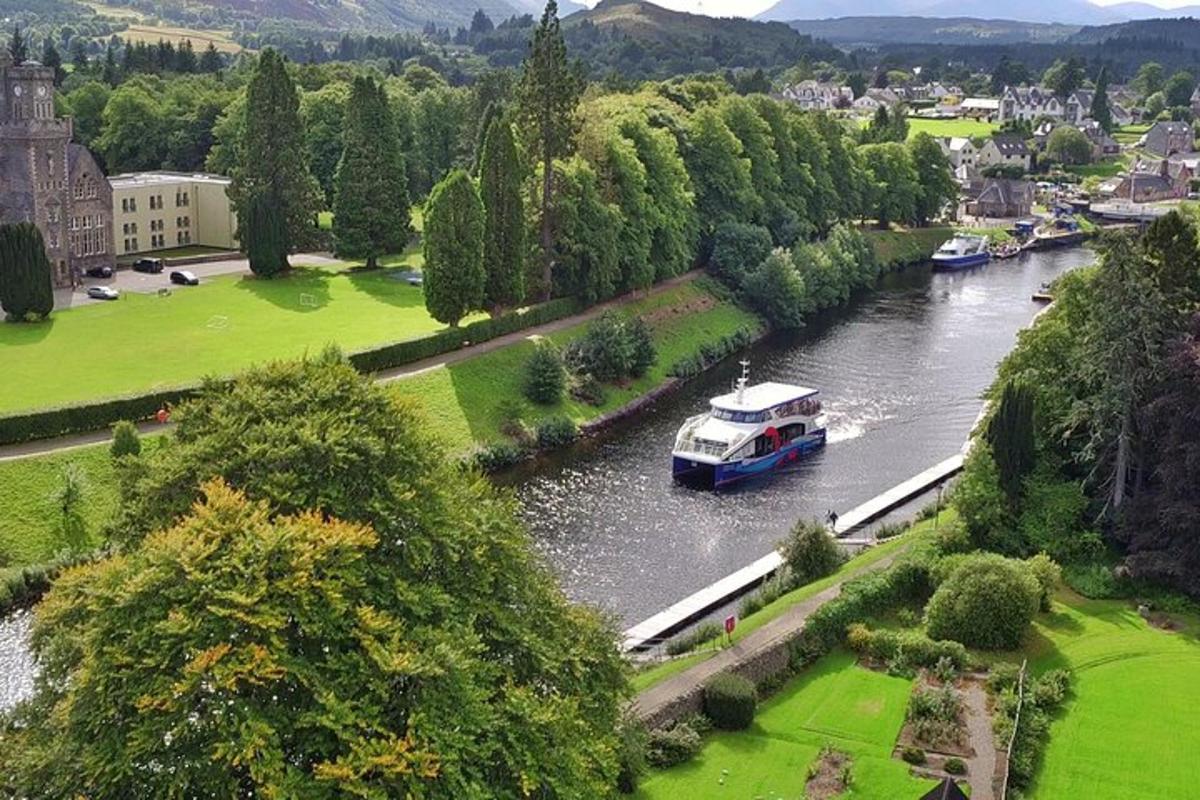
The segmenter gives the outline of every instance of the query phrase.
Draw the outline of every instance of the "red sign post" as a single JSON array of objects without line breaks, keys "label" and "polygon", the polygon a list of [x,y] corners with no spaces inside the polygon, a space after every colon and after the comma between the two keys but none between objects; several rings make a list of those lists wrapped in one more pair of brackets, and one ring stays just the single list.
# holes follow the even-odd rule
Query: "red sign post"
[{"label": "red sign post", "polygon": [[728,615],[724,621],[724,629],[727,636],[731,635],[736,626],[736,615]]}]

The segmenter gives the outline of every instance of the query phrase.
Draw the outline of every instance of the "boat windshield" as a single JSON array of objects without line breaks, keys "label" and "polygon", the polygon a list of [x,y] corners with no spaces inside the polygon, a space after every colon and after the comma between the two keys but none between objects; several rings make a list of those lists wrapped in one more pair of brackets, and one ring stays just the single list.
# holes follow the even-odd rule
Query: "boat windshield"
[{"label": "boat windshield", "polygon": [[766,420],[766,412],[758,411],[736,411],[714,407],[712,407],[711,416],[716,419],[729,422],[742,423],[758,423]]}]

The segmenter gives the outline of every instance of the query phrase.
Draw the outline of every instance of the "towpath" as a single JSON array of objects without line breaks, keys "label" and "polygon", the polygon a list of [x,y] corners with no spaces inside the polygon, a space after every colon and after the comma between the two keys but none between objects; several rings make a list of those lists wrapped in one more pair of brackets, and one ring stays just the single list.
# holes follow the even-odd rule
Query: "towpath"
[{"label": "towpath", "polygon": [[[594,306],[580,313],[504,335],[476,344],[374,374],[372,378],[381,383],[389,383],[500,349],[534,336],[545,336],[594,319],[608,310],[648,297],[653,297],[679,285],[693,281],[703,273],[692,271],[667,280],[644,292],[631,293]],[[0,462],[11,461],[32,456],[59,452],[111,441],[111,428],[96,430],[34,441],[0,445]],[[171,427],[152,421],[138,423],[139,432],[143,435],[167,432]]]},{"label": "towpath", "polygon": [[632,709],[640,719],[654,720],[663,710],[683,697],[698,691],[713,676],[747,662],[797,636],[813,613],[824,604],[838,596],[845,582],[858,576],[890,566],[908,547],[904,547],[878,561],[850,573],[837,583],[790,608],[780,616],[758,628],[732,646],[719,651],[709,658],[640,692],[633,702]]}]

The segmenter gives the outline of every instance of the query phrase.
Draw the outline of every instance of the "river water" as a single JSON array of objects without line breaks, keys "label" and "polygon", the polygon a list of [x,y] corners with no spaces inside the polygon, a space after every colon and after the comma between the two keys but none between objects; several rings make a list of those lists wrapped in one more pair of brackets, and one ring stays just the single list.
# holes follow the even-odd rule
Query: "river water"
[{"label": "river water", "polygon": [[[993,379],[997,362],[1012,348],[1017,334],[1041,308],[1029,298],[1045,282],[1092,259],[1089,250],[1076,248],[1032,254],[959,273],[933,273],[925,266],[886,276],[876,289],[812,322],[801,333],[775,336],[748,350],[752,381],[777,380],[819,388],[831,424],[828,445],[790,471],[720,492],[700,491],[672,483],[669,452],[682,419],[705,409],[707,397],[727,391],[740,369],[733,358],[632,421],[507,477],[515,486],[534,539],[573,599],[599,605],[627,627],[767,553],[797,519],[850,509],[960,450],[982,406],[981,395]],[[29,693],[34,670],[27,648],[28,613],[0,621],[0,710]]]}]

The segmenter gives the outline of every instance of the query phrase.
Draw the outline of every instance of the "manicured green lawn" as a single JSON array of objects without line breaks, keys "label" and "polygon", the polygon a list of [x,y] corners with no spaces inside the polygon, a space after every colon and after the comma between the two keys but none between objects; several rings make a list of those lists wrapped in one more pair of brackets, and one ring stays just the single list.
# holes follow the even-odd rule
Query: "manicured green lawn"
[{"label": "manicured green lawn", "polygon": [[302,268],[287,278],[264,280],[234,275],[210,278],[197,287],[175,287],[168,297],[126,291],[119,301],[87,305],[55,313],[48,323],[36,325],[0,324],[0,358],[6,379],[0,383],[0,413],[79,402],[196,382],[205,375],[228,375],[255,362],[303,355],[335,342],[347,351],[428,334],[444,327],[427,314],[421,290],[380,272],[335,273]]},{"label": "manicured green lawn", "polygon": [[56,454],[0,463],[0,566],[20,566],[47,560],[67,548],[59,528],[60,512],[51,498],[57,487],[61,486],[63,471],[68,463],[75,462],[84,482],[83,514],[93,544],[98,544],[97,530],[112,512],[116,504],[116,493],[113,470],[107,447],[96,445]]},{"label": "manicured green lawn", "polygon": [[[464,453],[476,443],[502,440],[501,424],[514,413],[531,425],[544,418],[563,414],[580,423],[617,408],[662,383],[672,365],[704,343],[714,341],[742,327],[761,325],[755,316],[733,305],[719,301],[705,290],[693,284],[684,284],[624,307],[623,313],[640,315],[649,322],[657,350],[657,361],[645,376],[624,386],[608,386],[602,406],[590,406],[568,396],[555,406],[536,406],[524,398],[522,391],[524,365],[535,346],[533,339],[394,382],[390,387],[399,395],[408,397],[424,408],[451,449]],[[586,324],[555,333],[549,338],[560,346],[583,334]]]},{"label": "manicured green lawn", "polygon": [[1200,782],[1200,726],[1196,721],[1196,709],[1200,707],[1200,647],[1194,620],[1179,632],[1166,632],[1149,626],[1126,601],[1089,601],[1075,595],[1063,595],[1051,613],[1038,622],[1030,646],[1031,666],[1037,671],[1066,666],[1075,674],[1074,696],[1053,723],[1042,766],[1028,797],[1040,800],[1068,797],[1086,797],[1090,800],[1124,800],[1193,797]]},{"label": "manicured green lawn", "polygon": [[1070,166],[1065,168],[1066,172],[1077,175],[1084,178],[1094,176],[1106,179],[1115,176],[1124,170],[1126,165],[1123,159],[1114,159],[1086,165]]},{"label": "manicured green lawn", "polygon": [[968,119],[928,119],[913,117],[908,117],[910,139],[920,132],[924,132],[936,137],[954,136],[959,137],[989,137],[999,128],[998,124],[980,120]]},{"label": "manicured green lawn", "polygon": [[953,236],[954,230],[948,227],[929,227],[927,228],[895,229],[885,230],[865,229],[864,233],[874,249],[877,259],[882,263],[890,266],[913,263],[928,259],[944,242]]},{"label": "manicured green lawn", "polygon": [[859,667],[850,654],[838,650],[817,662],[761,706],[751,729],[737,733],[719,732],[711,734],[699,756],[687,764],[650,774],[635,797],[645,800],[707,800],[711,798],[801,798],[809,767],[826,743],[853,756],[851,797],[891,800],[920,797],[933,783],[910,776],[908,766],[890,755],[902,725],[912,681]]}]

